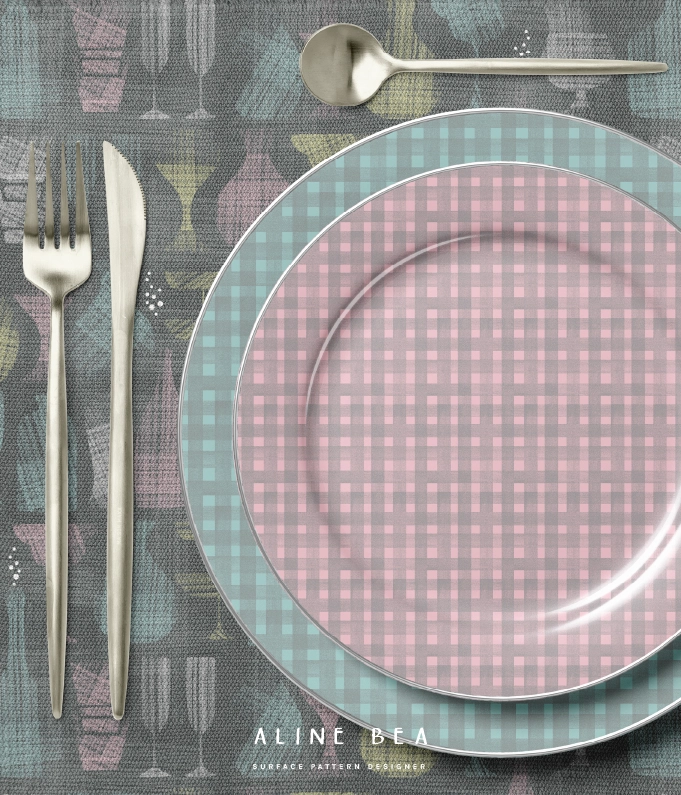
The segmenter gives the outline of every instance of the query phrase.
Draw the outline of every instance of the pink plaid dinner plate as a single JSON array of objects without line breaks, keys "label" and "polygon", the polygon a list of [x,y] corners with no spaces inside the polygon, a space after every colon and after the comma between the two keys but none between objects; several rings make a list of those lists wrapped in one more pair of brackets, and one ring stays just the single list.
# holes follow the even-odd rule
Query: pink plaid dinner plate
[{"label": "pink plaid dinner plate", "polygon": [[242,364],[235,410],[236,462],[243,501],[262,551],[288,592],[320,629],[365,662],[402,681],[440,692],[487,699],[532,698],[582,687],[617,674],[660,648],[681,629],[677,516],[681,500],[677,446],[677,275],[681,261],[681,234],[660,215],[622,192],[584,176],[544,166],[497,163],[446,168],[391,187],[337,219],[294,262],[273,291],[255,327]]}]

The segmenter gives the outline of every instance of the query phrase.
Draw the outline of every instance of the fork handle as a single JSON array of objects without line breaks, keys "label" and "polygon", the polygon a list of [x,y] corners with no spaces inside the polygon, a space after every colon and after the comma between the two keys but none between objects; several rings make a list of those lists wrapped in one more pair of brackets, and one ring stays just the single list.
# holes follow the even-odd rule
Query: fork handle
[{"label": "fork handle", "polygon": [[107,616],[110,692],[113,716],[119,721],[124,715],[128,675],[131,616],[132,586],[134,502],[133,481],[132,369],[133,322],[130,318],[129,328],[114,329],[112,341],[109,477],[107,538]]},{"label": "fork handle", "polygon": [[46,566],[46,594],[49,676],[52,712],[55,718],[61,718],[62,711],[65,665],[68,575],[68,437],[64,347],[63,298],[52,299],[48,368],[46,435],[45,498]]}]

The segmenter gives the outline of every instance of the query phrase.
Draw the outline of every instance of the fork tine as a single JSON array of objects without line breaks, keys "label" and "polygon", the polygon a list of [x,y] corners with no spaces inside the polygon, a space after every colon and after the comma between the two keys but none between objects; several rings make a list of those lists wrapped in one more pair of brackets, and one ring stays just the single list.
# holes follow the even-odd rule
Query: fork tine
[{"label": "fork tine", "polygon": [[80,141],[76,145],[76,217],[75,222],[76,242],[78,242],[78,237],[82,235],[89,235],[89,222],[85,191]]},{"label": "fork tine", "polygon": [[54,246],[54,226],[53,203],[50,152],[50,142],[48,141],[46,147],[45,170],[45,246],[49,242]]},{"label": "fork tine", "polygon": [[37,199],[34,145],[31,141],[29,147],[29,167],[27,193],[24,232],[25,236],[39,237]]},{"label": "fork tine", "polygon": [[62,140],[61,153],[61,196],[60,200],[61,208],[60,245],[70,245],[69,214],[66,165],[65,146]]}]

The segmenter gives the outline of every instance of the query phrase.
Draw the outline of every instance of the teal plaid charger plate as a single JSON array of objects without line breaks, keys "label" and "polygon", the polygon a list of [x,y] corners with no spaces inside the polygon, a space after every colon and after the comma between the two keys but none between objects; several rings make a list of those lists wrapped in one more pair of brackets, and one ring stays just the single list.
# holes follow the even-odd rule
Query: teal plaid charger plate
[{"label": "teal plaid charger plate", "polygon": [[429,748],[457,753],[494,756],[534,755],[579,747],[625,733],[681,703],[681,638],[624,674],[597,685],[556,697],[516,702],[474,701],[431,693],[400,683],[364,664],[321,632],[291,599],[263,557],[241,503],[233,457],[233,400],[243,354],[255,323],[271,291],[298,254],[338,216],[391,184],[437,169],[467,163],[490,162],[536,163],[562,168],[597,179],[628,192],[679,227],[681,218],[681,166],[647,146],[619,132],[569,117],[535,111],[485,110],[455,112],[400,125],[353,145],[314,169],[291,187],[253,225],[220,271],[197,321],[184,370],[179,425],[183,482],[192,524],[213,581],[240,624],[268,658],[295,683],[334,710],[359,723],[391,734],[399,726],[407,742],[426,741]]}]

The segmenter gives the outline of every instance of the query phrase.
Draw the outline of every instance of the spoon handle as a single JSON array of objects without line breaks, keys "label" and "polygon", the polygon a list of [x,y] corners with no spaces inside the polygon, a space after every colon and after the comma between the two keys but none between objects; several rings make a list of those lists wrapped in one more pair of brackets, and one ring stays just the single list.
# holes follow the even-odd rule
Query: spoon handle
[{"label": "spoon handle", "polygon": [[472,58],[447,60],[445,59],[393,60],[394,72],[431,72],[452,73],[524,75],[528,74],[545,75],[632,74],[667,72],[667,63],[625,60],[589,59],[530,58]]}]

